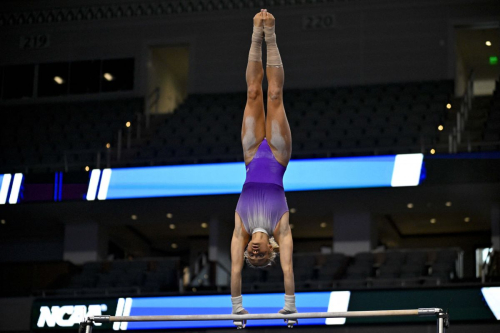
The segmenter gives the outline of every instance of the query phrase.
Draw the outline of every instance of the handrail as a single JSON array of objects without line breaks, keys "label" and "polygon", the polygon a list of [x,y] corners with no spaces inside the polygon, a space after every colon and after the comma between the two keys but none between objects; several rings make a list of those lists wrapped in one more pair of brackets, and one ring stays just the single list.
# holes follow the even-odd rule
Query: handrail
[{"label": "handrail", "polygon": [[475,71],[471,70],[467,79],[466,87],[461,102],[460,107],[456,114],[456,125],[452,128],[448,137],[449,143],[449,153],[457,153],[457,145],[461,143],[462,139],[462,134],[465,128],[465,125],[468,119],[470,112],[472,108],[473,92],[474,72]]},{"label": "handrail", "polygon": [[160,87],[158,86],[151,91],[147,97],[145,101],[145,119],[146,117],[145,125],[148,130],[150,123],[151,108],[152,110],[154,107],[154,114],[158,114],[159,112]]}]

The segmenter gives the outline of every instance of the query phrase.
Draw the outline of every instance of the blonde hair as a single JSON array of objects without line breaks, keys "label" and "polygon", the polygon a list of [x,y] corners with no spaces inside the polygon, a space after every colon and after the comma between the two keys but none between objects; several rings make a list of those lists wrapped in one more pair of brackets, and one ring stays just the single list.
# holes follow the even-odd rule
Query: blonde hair
[{"label": "blonde hair", "polygon": [[275,241],[274,237],[270,237],[269,240],[269,244],[271,244],[272,248],[269,259],[267,263],[261,266],[256,266],[251,263],[249,259],[248,252],[246,249],[244,253],[245,260],[248,266],[252,268],[264,269],[271,266],[275,264],[275,259],[277,255],[279,252],[279,244]]}]

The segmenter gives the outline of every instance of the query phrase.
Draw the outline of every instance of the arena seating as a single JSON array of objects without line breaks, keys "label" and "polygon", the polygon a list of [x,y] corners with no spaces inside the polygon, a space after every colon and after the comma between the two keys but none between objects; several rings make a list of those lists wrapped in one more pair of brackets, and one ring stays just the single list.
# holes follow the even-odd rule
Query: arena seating
[{"label": "arena seating", "polygon": [[[294,270],[297,290],[317,290],[379,288],[400,288],[430,286],[452,283],[458,278],[457,264],[460,262],[461,250],[455,248],[444,249],[390,250],[378,253],[366,252],[360,253],[353,257],[348,257],[342,254],[325,254],[307,253],[294,255]],[[283,280],[279,259],[274,267],[264,270],[245,268],[242,275],[244,291],[271,290],[281,290],[283,286]]]},{"label": "arena seating", "polygon": [[[453,86],[452,81],[440,81],[377,86],[349,87],[308,90],[289,90],[284,93],[285,107],[293,135],[293,158],[357,155],[366,155],[388,153],[420,152],[423,146],[438,142],[438,125],[444,120],[446,107],[452,94]],[[157,116],[152,129],[153,133],[143,146],[137,149],[136,156],[140,158],[155,159],[168,163],[174,160],[183,163],[241,160],[240,131],[245,94],[236,94],[190,96],[171,116]]]},{"label": "arena seating", "polygon": [[[296,291],[316,290],[344,290],[372,288],[415,288],[440,285],[448,285],[461,282],[460,269],[462,261],[462,251],[457,248],[439,248],[435,249],[413,249],[391,250],[380,252],[363,252],[351,257],[338,253],[327,254],[317,253],[294,253],[294,268]],[[179,292],[181,273],[181,260],[177,257],[147,258],[131,260],[124,260],[89,262],[79,267],[66,262],[28,263],[21,265],[3,265],[3,270],[7,272],[16,272],[16,275],[6,274],[0,275],[4,286],[0,292],[0,296],[36,295],[53,296],[142,294],[164,292]],[[242,292],[283,291],[283,275],[278,256],[274,265],[267,269],[254,269],[244,266],[242,276]],[[207,284],[196,284],[196,290],[213,291],[217,288],[207,282]],[[45,272],[44,284],[35,272]],[[185,286],[185,291],[194,291],[190,284]],[[193,274],[190,279],[197,279]]]},{"label": "arena seating", "polygon": [[[0,139],[2,143],[2,153],[0,157],[0,172],[47,171],[62,171],[65,164],[69,170],[82,170],[86,166],[95,167],[98,151],[102,151],[101,168],[104,164],[107,143],[111,143],[111,167],[242,161],[240,133],[246,94],[242,93],[192,95],[171,114],[152,115],[149,129],[142,128],[140,138],[135,138],[136,114],[143,114],[144,102],[141,98],[111,101],[4,106],[1,114],[8,114],[7,120],[0,124]],[[284,90],[285,107],[293,135],[293,158],[303,158],[425,152],[440,141],[438,125],[444,123],[446,116],[446,105],[453,96],[453,81],[432,81],[381,85],[326,88],[306,90]],[[127,121],[131,121],[134,133],[131,148],[123,150],[121,161],[116,160],[117,131],[124,128]],[[497,99],[490,112],[488,124],[483,136],[485,140],[495,140],[498,134],[496,130],[499,123],[498,90]]]},{"label": "arena seating", "polygon": [[179,258],[169,258],[167,259],[153,259],[131,260],[104,262],[91,262],[84,264],[81,273],[74,275],[67,286],[55,291],[55,295],[94,294],[98,294],[102,293],[111,294],[117,294],[125,292],[138,293],[168,291],[178,291],[180,274],[179,271]]},{"label": "arena seating", "polygon": [[[143,107],[143,100],[138,98],[115,101],[101,101],[28,105],[3,106],[1,112],[3,120],[0,124],[0,143],[1,147],[0,162],[0,169],[5,172],[24,171],[28,169],[40,172],[63,170],[64,158],[69,166],[81,170],[88,165],[95,165],[97,151],[105,151],[107,142],[113,147],[116,142],[117,129],[124,128],[127,121],[134,121],[136,112],[140,112]],[[102,164],[106,156],[103,154]]]}]

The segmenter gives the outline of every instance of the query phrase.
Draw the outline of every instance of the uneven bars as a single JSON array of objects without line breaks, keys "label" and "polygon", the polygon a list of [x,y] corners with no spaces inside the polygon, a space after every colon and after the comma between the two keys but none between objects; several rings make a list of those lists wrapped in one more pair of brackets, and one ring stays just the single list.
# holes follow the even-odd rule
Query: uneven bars
[{"label": "uneven bars", "polygon": [[293,328],[293,325],[298,323],[298,319],[321,318],[342,318],[365,317],[398,316],[437,316],[437,333],[444,333],[449,324],[448,319],[448,313],[439,308],[418,308],[420,309],[396,310],[359,311],[337,312],[322,312],[304,313],[282,314],[277,313],[269,314],[248,314],[238,315],[232,314],[224,315],[169,315],[147,316],[109,316],[105,315],[91,316],[87,317],[80,325],[79,330],[80,333],[92,333],[92,329],[95,323],[128,322],[178,321],[201,321],[224,320],[232,320],[238,329],[244,328],[247,320],[283,319],[289,328]]},{"label": "uneven bars", "polygon": [[249,314],[237,315],[233,314],[223,315],[170,315],[148,316],[94,316],[93,321],[98,323],[121,322],[140,322],[163,321],[191,321],[232,320],[236,321],[245,320],[286,319],[330,318],[370,317],[387,316],[432,316],[444,311],[438,308],[420,308],[422,309],[398,310],[362,311],[338,312],[322,312],[304,313],[282,314],[277,313],[271,314]]}]

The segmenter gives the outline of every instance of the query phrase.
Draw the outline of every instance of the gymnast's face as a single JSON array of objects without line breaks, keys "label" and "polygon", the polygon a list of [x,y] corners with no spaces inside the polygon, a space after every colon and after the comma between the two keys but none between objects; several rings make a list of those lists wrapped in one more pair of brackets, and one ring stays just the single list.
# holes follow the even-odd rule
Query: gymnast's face
[{"label": "gymnast's face", "polygon": [[269,261],[272,248],[271,244],[264,242],[258,242],[250,241],[247,247],[248,259],[252,265],[257,266],[261,266],[266,265]]}]

